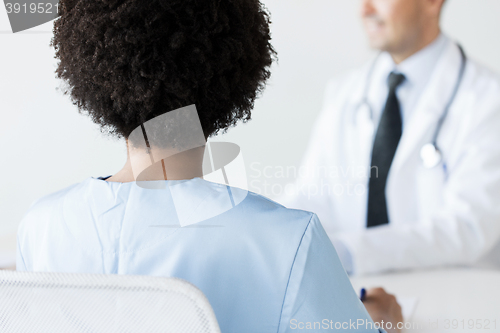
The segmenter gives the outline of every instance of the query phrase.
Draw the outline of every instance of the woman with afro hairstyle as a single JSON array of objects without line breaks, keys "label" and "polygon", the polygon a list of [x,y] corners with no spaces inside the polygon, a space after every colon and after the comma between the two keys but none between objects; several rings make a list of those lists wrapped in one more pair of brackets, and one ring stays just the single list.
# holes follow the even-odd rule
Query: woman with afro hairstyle
[{"label": "woman with afro hairstyle", "polygon": [[[80,112],[88,115],[104,132],[124,139],[128,148],[128,159],[124,168],[112,176],[86,179],[34,202],[21,222],[18,233],[17,270],[33,271],[146,275],[183,278],[201,289],[213,307],[222,332],[227,333],[245,332],[252,333],[287,332],[313,324],[317,331],[336,323],[373,322],[352,288],[334,248],[315,214],[286,208],[259,195],[203,179],[202,167],[206,138],[250,118],[255,99],[265,87],[276,53],[270,43],[269,14],[258,0],[60,0],[59,16],[54,22],[52,45],[59,63],[55,74],[66,83],[66,92]],[[137,165],[145,165],[159,154],[166,157],[158,168],[139,168],[150,170],[139,187]],[[369,326],[358,327],[358,332],[379,332]],[[184,118],[186,114],[195,115],[196,120]],[[163,186],[148,188],[152,183]]]}]

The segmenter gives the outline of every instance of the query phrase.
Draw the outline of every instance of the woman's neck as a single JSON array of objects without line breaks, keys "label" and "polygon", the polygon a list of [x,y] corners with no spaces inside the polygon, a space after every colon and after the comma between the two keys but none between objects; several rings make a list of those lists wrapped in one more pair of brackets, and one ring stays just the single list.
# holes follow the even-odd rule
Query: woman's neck
[{"label": "woman's neck", "polygon": [[180,151],[173,149],[168,149],[152,147],[148,151],[144,149],[138,149],[131,147],[127,140],[127,160],[123,168],[115,174],[105,180],[111,182],[119,182],[123,183],[137,181],[168,180],[176,180],[191,179],[197,177],[203,177],[203,161],[205,146],[195,148],[185,151]]}]

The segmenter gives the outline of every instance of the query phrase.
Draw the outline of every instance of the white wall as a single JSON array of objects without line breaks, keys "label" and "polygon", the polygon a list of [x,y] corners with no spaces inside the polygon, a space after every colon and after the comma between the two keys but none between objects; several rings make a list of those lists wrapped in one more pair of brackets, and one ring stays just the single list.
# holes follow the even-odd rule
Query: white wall
[{"label": "white wall", "polygon": [[[90,120],[79,114],[68,98],[56,90],[60,83],[54,77],[55,61],[53,49],[49,47],[52,26],[51,22],[22,33],[0,33],[0,110],[1,114],[0,127],[0,235],[14,232],[25,211],[35,199],[88,177],[109,175],[119,170],[124,162],[126,151],[121,142],[104,138]],[[307,142],[311,126],[320,109],[324,85],[328,78],[352,69],[369,59],[372,53],[367,47],[358,16],[359,0],[264,0],[272,15],[274,44],[279,53],[279,64],[274,68],[273,77],[263,96],[256,104],[252,121],[241,125],[216,139],[231,141],[240,144],[246,162],[251,191],[263,191],[264,181],[270,184],[284,184],[292,179],[257,176],[257,169],[261,170],[266,166],[277,167],[295,166],[299,163]],[[470,56],[500,73],[500,0],[449,0],[443,19],[443,30],[462,43]],[[0,5],[0,32],[10,29],[4,7]]]}]

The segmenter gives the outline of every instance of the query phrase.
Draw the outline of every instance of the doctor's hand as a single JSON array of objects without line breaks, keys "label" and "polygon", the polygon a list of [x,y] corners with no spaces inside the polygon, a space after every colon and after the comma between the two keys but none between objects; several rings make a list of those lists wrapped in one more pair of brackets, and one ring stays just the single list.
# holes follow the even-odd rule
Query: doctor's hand
[{"label": "doctor's hand", "polygon": [[[383,288],[373,288],[368,290],[367,291],[363,303],[368,312],[375,323],[379,323],[381,327],[385,329],[389,333],[395,332],[399,333],[402,331],[396,328],[399,322],[403,323],[403,319],[401,307],[397,302],[395,296],[387,293]],[[392,329],[388,328],[387,322],[392,323]]]}]

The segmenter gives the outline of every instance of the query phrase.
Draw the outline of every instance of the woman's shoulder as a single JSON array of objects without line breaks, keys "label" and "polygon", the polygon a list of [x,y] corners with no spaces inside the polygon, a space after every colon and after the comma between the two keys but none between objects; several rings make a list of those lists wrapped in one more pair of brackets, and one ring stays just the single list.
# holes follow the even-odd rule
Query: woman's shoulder
[{"label": "woman's shoulder", "polygon": [[263,218],[267,221],[281,228],[296,228],[299,224],[304,228],[308,226],[311,222],[319,221],[315,213],[299,209],[288,208],[277,202],[260,194],[249,191],[245,203],[251,208],[246,210],[248,212],[252,215],[252,211],[254,216],[248,216],[253,219],[256,217]]},{"label": "woman's shoulder", "polygon": [[66,197],[73,192],[82,188],[87,180],[78,183],[74,183],[56,191],[52,192],[37,199],[30,205],[23,218],[20,224],[18,233],[22,233],[26,229],[33,230],[37,225],[41,224],[54,214],[55,209],[62,206]]}]

